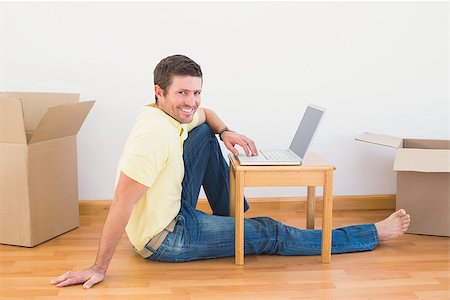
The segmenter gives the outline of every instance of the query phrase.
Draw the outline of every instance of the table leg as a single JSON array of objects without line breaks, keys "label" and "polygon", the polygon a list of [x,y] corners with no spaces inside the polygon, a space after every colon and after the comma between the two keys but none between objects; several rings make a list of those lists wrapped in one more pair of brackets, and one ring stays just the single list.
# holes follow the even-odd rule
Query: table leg
[{"label": "table leg", "polygon": [[307,217],[306,228],[309,229],[314,229],[315,221],[315,186],[308,186],[307,193]]},{"label": "table leg", "polygon": [[330,263],[331,261],[332,232],[332,219],[333,199],[332,195],[333,179],[333,171],[325,171],[325,178],[323,190],[323,209],[322,232],[322,254],[321,259],[322,263]]},{"label": "table leg", "polygon": [[235,216],[236,194],[235,186],[236,182],[235,171],[230,162],[230,174],[229,186],[230,188],[229,193],[230,209],[230,213],[229,211],[230,216]]},{"label": "table leg", "polygon": [[235,187],[234,185],[235,190],[234,195],[235,193],[235,210],[234,208],[235,214],[235,265],[244,265],[244,201],[244,197],[243,193],[244,187],[244,176],[243,172],[237,171],[235,173]]}]

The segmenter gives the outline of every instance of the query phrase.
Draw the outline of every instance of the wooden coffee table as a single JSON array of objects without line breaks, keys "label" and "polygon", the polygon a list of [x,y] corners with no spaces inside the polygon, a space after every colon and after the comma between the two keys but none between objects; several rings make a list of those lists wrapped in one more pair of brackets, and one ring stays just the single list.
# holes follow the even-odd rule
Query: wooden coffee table
[{"label": "wooden coffee table", "polygon": [[244,192],[244,187],[281,186],[308,186],[307,201],[307,222],[306,227],[309,229],[314,229],[315,212],[315,186],[323,186],[323,207],[322,230],[322,244],[321,263],[331,263],[332,212],[333,202],[332,194],[333,182],[333,174],[335,167],[331,165],[317,154],[310,153],[306,158],[301,166],[241,166],[239,162],[234,155],[229,154],[230,164],[230,214],[235,217],[235,264],[240,265],[244,265],[244,212],[243,208]]}]

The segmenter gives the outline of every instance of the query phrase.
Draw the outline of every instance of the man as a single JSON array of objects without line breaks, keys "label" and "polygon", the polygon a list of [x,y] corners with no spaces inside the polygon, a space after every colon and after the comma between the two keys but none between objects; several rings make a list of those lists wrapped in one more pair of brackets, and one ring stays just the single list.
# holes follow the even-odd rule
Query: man
[{"label": "man", "polygon": [[[89,288],[103,279],[116,247],[125,229],[130,241],[138,253],[147,259],[172,262],[196,260],[234,255],[234,218],[229,217],[229,171],[215,136],[216,133],[229,150],[236,154],[235,144],[241,146],[247,155],[257,155],[257,149],[252,140],[243,135],[230,131],[213,111],[199,106],[202,86],[202,73],[199,65],[184,55],[175,55],[163,59],[156,67],[154,73],[154,87],[156,103],[145,107],[127,141],[119,163],[115,195],[102,231],[97,257],[93,267],[75,272],[68,272],[50,281],[60,287],[82,283],[84,288]],[[245,254],[316,255],[321,253],[321,230],[302,230],[288,226],[267,217],[245,219]],[[347,227],[333,230],[332,253],[339,253],[372,250],[380,242],[402,235],[408,228],[410,218],[404,210],[399,210],[381,222]],[[203,186],[213,212],[210,216],[195,209],[201,185]]]}]

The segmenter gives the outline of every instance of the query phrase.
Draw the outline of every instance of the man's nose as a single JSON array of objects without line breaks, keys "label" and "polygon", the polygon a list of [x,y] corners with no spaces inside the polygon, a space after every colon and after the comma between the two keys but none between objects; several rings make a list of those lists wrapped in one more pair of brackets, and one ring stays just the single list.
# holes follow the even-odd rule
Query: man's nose
[{"label": "man's nose", "polygon": [[188,97],[186,97],[185,102],[186,105],[190,105],[191,106],[195,105],[196,101],[195,100],[195,94],[192,93],[191,95],[190,93]]}]

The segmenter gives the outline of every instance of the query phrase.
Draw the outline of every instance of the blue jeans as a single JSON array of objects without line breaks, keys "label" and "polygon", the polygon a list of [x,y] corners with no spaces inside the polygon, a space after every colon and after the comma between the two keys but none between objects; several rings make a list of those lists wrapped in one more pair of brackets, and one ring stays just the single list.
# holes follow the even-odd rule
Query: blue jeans
[{"label": "blue jeans", "polygon": [[[185,175],[182,183],[181,208],[177,218],[177,223],[173,232],[169,234],[163,243],[148,259],[171,262],[182,262],[194,260],[231,256],[235,255],[235,222],[234,217],[229,217],[229,168],[222,154],[216,137],[205,123],[190,131],[188,138],[184,143],[184,153]],[[245,254],[311,255],[319,255],[321,251],[321,230],[303,230],[285,225],[269,217],[244,218],[244,248]],[[378,242],[378,235],[374,224],[365,224],[332,230],[332,254],[371,250],[375,248]],[[196,210],[199,193],[202,184],[213,212],[213,216]],[[245,211],[249,207],[245,201]]]}]

